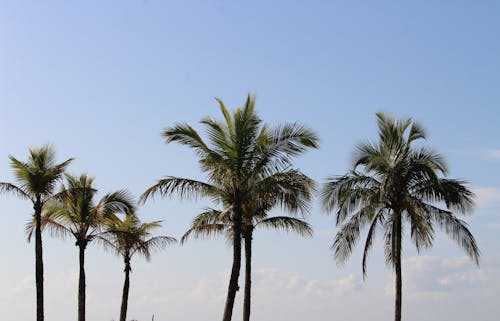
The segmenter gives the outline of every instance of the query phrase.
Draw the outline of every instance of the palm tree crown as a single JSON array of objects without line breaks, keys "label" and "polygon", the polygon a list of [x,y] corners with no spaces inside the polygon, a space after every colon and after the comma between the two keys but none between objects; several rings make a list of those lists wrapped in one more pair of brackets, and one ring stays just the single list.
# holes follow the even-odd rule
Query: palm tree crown
[{"label": "palm tree crown", "polygon": [[[63,196],[49,204],[43,213],[42,222],[42,227],[48,230],[55,235],[63,237],[70,235],[74,237],[76,241],[75,245],[85,247],[101,232],[105,220],[114,217],[118,214],[123,214],[128,215],[135,212],[135,207],[132,198],[127,191],[121,190],[111,193],[106,194],[96,203],[95,198],[98,191],[92,187],[94,179],[83,174],[78,177],[65,174],[66,184],[62,186],[60,194]],[[28,228],[29,236],[31,236],[32,229],[29,223]]]},{"label": "palm tree crown", "polygon": [[[367,255],[377,232],[383,232],[386,262],[395,269],[397,278],[397,292],[401,287],[401,260],[402,230],[405,225],[409,226],[411,239],[418,251],[431,247],[434,239],[436,225],[443,230],[478,264],[480,254],[477,244],[466,223],[454,214],[467,214],[473,209],[473,194],[461,180],[442,178],[448,171],[443,157],[427,148],[414,146],[415,141],[426,138],[425,132],[421,126],[410,119],[400,120],[378,113],[379,142],[375,143],[363,143],[357,147],[353,168],[348,174],[329,178],[322,189],[322,198],[325,209],[329,212],[336,208],[337,225],[341,225],[332,246],[337,262],[342,263],[348,258],[359,238],[361,229],[365,226],[369,226],[364,248],[362,267],[365,276]],[[398,315],[395,320],[400,320],[400,298]]]},{"label": "palm tree crown", "polygon": [[161,221],[156,221],[144,223],[140,221],[136,214],[126,216],[123,220],[116,218],[106,220],[105,225],[105,229],[99,236],[104,246],[112,249],[116,254],[126,258],[131,259],[134,254],[139,254],[149,261],[151,258],[152,251],[164,249],[168,245],[176,242],[175,238],[164,236],[152,236],[153,230],[161,227]]},{"label": "palm tree crown", "polygon": [[27,199],[42,206],[49,200],[53,198],[53,194],[57,184],[61,179],[66,169],[73,159],[71,158],[61,163],[56,164],[55,159],[55,151],[53,147],[49,145],[45,145],[39,148],[31,148],[29,151],[29,157],[27,162],[20,161],[13,156],[9,156],[10,162],[13,169],[15,178],[18,184],[6,183],[4,182],[0,183],[0,191],[5,192],[13,193],[22,198]]}]

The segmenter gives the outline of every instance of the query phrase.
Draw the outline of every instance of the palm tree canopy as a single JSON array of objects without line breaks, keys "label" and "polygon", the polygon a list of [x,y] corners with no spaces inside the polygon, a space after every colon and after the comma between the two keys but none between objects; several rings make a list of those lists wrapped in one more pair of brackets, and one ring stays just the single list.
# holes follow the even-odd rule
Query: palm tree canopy
[{"label": "palm tree canopy", "polygon": [[434,224],[447,234],[478,264],[480,252],[476,242],[466,223],[455,214],[469,214],[473,208],[473,194],[464,181],[444,178],[448,171],[443,156],[427,148],[414,146],[414,142],[426,138],[424,128],[410,119],[399,120],[378,112],[377,117],[379,133],[378,143],[362,143],[357,148],[353,163],[353,170],[343,176],[329,177],[323,187],[321,195],[325,211],[330,212],[336,209],[337,225],[341,226],[332,246],[337,262],[342,264],[351,253],[359,238],[361,229],[365,226],[369,226],[363,257],[363,273],[366,273],[366,262],[367,254],[373,243],[373,239],[378,232],[383,232],[386,260],[389,265],[393,265],[395,225],[395,216],[400,215],[403,222],[409,226],[411,239],[418,251],[432,246],[435,233]]},{"label": "palm tree canopy", "polygon": [[161,227],[161,221],[157,221],[142,223],[136,215],[128,215],[122,220],[116,217],[106,221],[105,231],[99,235],[99,239],[106,248],[111,248],[116,254],[130,259],[136,253],[142,255],[146,260],[150,260],[152,251],[164,249],[168,245],[176,242],[176,238],[165,236],[151,236],[154,229]]},{"label": "palm tree canopy", "polygon": [[[132,198],[127,191],[121,190],[107,194],[96,203],[95,198],[97,190],[92,187],[94,179],[84,174],[77,177],[65,174],[66,184],[62,186],[60,193],[61,196],[51,201],[44,210],[42,216],[42,229],[48,229],[54,236],[64,237],[71,234],[77,241],[77,245],[80,243],[84,245],[93,240],[100,231],[103,223],[105,219],[114,218],[118,214],[130,215],[135,209]],[[34,220],[27,224],[28,239],[31,237],[34,227]]]},{"label": "palm tree canopy", "polygon": [[[254,109],[255,99],[249,95],[243,108],[238,108],[232,114],[227,110],[223,102],[217,98],[224,120],[208,118],[201,120],[207,131],[208,142],[204,141],[195,129],[186,124],[178,124],[164,130],[163,135],[167,143],[176,142],[194,149],[198,157],[201,168],[208,176],[208,182],[202,182],[188,179],[169,176],[159,181],[141,196],[141,202],[156,195],[166,196],[176,193],[182,198],[199,197],[207,197],[223,204],[226,208],[234,204],[240,204],[249,203],[255,190],[271,184],[272,177],[291,166],[291,158],[302,153],[308,148],[318,148],[318,138],[314,132],[298,123],[288,124],[272,129],[263,124]],[[304,204],[295,203],[298,208]]]},{"label": "palm tree canopy", "polygon": [[34,204],[37,200],[42,204],[51,198],[57,184],[62,177],[64,172],[73,159],[71,158],[59,164],[55,163],[55,151],[53,147],[49,145],[45,145],[39,148],[31,148],[29,152],[29,158],[25,163],[12,156],[9,157],[17,185],[10,183],[0,183],[0,191],[13,193],[20,197],[31,200]]}]

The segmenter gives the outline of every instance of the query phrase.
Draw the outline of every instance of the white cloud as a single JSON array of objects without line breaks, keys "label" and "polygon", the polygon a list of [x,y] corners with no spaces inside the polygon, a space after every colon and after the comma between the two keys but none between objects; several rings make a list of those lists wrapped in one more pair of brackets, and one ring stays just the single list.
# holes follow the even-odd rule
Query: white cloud
[{"label": "white cloud", "polygon": [[[393,282],[387,283],[387,295],[383,295],[385,282],[380,277],[390,276],[390,271],[375,278],[374,274],[367,283],[362,283],[360,276],[349,271],[338,277],[319,276],[313,272],[305,274],[285,269],[269,268],[256,268],[253,274],[252,317],[260,321],[282,320],[298,321],[303,320],[327,321],[334,315],[336,319],[348,321],[363,320],[386,320],[391,317],[393,309]],[[466,257],[454,257],[442,258],[431,256],[419,256],[405,259],[403,265],[404,316],[407,321],[427,320],[434,321],[448,319],[463,321],[474,320],[466,307],[471,306],[481,310],[480,317],[481,321],[494,321],[497,317],[496,304],[500,295],[500,257],[485,257],[479,269]],[[207,273],[188,280],[177,275],[166,279],[165,267],[149,264],[134,270],[129,307],[130,319],[149,320],[154,312],[156,319],[187,320],[209,320],[219,318],[223,310],[229,276],[229,269]],[[122,276],[119,272],[115,277],[91,274],[89,278],[88,299],[88,319],[112,320],[118,314],[122,282]],[[73,270],[46,275],[47,318],[54,320],[67,320],[73,318],[76,312],[76,295],[77,273]],[[32,274],[15,281],[16,286],[6,288],[1,298],[3,315],[12,315],[21,320],[28,320],[34,315],[34,279]],[[241,313],[244,280],[242,275],[240,281],[241,290],[237,294],[234,314],[237,319]]]},{"label": "white cloud", "polygon": [[476,200],[476,204],[478,208],[486,208],[495,206],[500,205],[500,189],[495,187],[481,187],[477,188],[474,188],[473,190],[477,197]]},{"label": "white cloud", "polygon": [[487,159],[494,160],[500,160],[500,149],[490,149],[485,151],[484,150],[484,154]]},{"label": "white cloud", "polygon": [[[405,293],[408,293],[410,297],[417,297],[423,295],[429,295],[436,298],[442,295],[448,296],[454,292],[459,292],[463,290],[470,292],[484,293],[490,291],[495,291],[500,293],[500,258],[491,257],[486,259],[483,265],[479,268],[467,257],[441,258],[430,256],[418,256],[409,258],[403,260],[403,285]],[[393,282],[389,282],[386,286],[386,295],[394,295]]]}]

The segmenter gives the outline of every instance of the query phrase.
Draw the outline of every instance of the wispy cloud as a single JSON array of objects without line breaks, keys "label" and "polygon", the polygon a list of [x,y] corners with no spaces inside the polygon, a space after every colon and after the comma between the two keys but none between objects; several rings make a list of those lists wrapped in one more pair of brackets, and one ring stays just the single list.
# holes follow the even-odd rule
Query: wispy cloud
[{"label": "wispy cloud", "polygon": [[477,187],[479,188],[474,188],[473,190],[477,197],[476,200],[476,204],[478,208],[487,208],[500,205],[500,188],[492,187]]},{"label": "wispy cloud", "polygon": [[[442,297],[451,293],[458,293],[466,290],[472,292],[483,293],[500,292],[500,257],[488,257],[484,259],[480,269],[467,257],[443,258],[431,256],[417,256],[408,258],[403,261],[403,281],[406,291],[417,297],[424,295],[432,296],[433,298]],[[393,283],[391,282],[386,285],[386,295],[394,295]]]},{"label": "wispy cloud", "polygon": [[495,160],[500,161],[500,149],[488,149],[483,152],[484,157],[491,160]]}]

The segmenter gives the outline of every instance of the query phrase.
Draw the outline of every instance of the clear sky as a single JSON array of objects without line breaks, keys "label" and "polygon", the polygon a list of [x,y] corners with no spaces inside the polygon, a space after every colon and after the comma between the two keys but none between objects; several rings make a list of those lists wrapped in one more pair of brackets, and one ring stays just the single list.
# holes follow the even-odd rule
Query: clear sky
[{"label": "clear sky", "polygon": [[[500,5],[499,1],[360,1],[254,1],[190,0],[52,1],[0,0],[0,181],[13,181],[7,155],[25,160],[29,147],[51,142],[57,149],[59,160],[75,156],[70,173],[89,173],[102,193],[127,187],[136,197],[164,174],[202,179],[194,154],[185,148],[164,144],[159,134],[163,128],[182,121],[194,124],[205,116],[220,116],[214,97],[221,97],[231,109],[241,106],[248,92],[256,93],[259,115],[270,124],[299,121],[315,129],[321,137],[321,148],[298,159],[296,165],[320,183],[328,176],[347,172],[355,143],[376,137],[375,111],[386,111],[400,117],[411,116],[428,128],[428,145],[444,154],[450,164],[450,177],[467,179],[478,195],[477,208],[467,220],[482,249],[481,269],[477,269],[451,241],[439,235],[434,248],[418,256],[408,243],[404,253],[404,320],[494,321],[500,313],[500,129]],[[368,278],[363,283],[359,247],[346,265],[337,267],[328,248],[336,231],[333,218],[324,214],[316,200],[308,218],[316,231],[313,240],[261,230],[255,235],[253,320],[265,321],[389,320],[393,312],[392,277],[377,243],[369,259]],[[222,313],[232,252],[222,239],[189,242],[186,246],[174,246],[154,256],[149,264],[138,258],[133,259],[129,313],[130,319],[183,321],[218,320]],[[0,197],[2,228],[0,235],[0,315],[10,320],[31,321],[35,316],[34,247],[27,243],[23,228],[31,212],[30,204],[11,196]],[[65,321],[76,318],[77,276],[77,249],[73,243],[45,237],[46,320]],[[121,260],[92,246],[86,255],[88,320],[112,320],[118,317],[123,277]],[[165,219],[161,233],[178,237],[185,231],[192,217],[209,203],[159,199],[139,209],[144,220]],[[241,296],[239,292],[235,320],[240,320]]]}]

